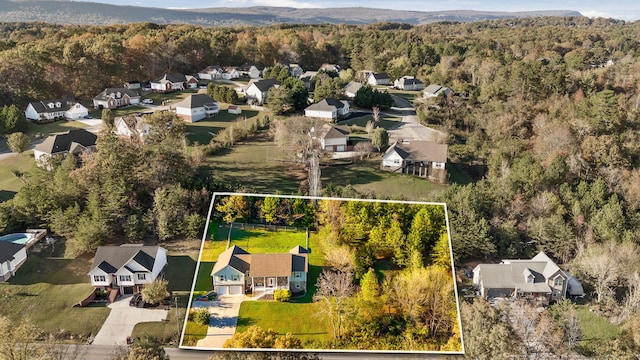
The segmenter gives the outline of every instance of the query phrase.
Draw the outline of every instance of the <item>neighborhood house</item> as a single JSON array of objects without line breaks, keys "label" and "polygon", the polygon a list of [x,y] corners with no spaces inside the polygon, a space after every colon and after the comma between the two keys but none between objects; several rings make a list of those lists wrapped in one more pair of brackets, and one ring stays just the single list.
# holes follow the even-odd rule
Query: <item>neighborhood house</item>
[{"label": "neighborhood house", "polygon": [[59,99],[60,100],[52,100],[38,101],[29,103],[25,111],[25,115],[26,119],[39,123],[43,123],[52,122],[58,119],[80,119],[88,115],[88,109],[81,104],[75,101]]},{"label": "neighborhood house", "polygon": [[331,98],[326,98],[305,108],[305,117],[313,117],[326,119],[333,120],[344,117],[350,113],[350,106],[348,102],[335,99]]},{"label": "neighborhood house", "polygon": [[418,79],[413,76],[404,76],[394,81],[394,87],[401,90],[409,90],[418,91],[424,89],[424,83]]},{"label": "neighborhood house", "polygon": [[91,283],[93,287],[108,291],[116,290],[121,294],[131,294],[138,293],[144,285],[152,282],[162,275],[167,262],[167,252],[164,248],[157,246],[149,246],[126,244],[119,246],[104,246],[98,247],[90,270],[88,274],[91,279]]},{"label": "neighborhood house", "polygon": [[119,117],[115,118],[114,123],[115,130],[116,134],[127,137],[132,138],[138,138],[142,139],[149,134],[150,129],[150,125],[145,122],[143,116],[131,115],[125,115],[127,116]]},{"label": "neighborhood house", "polygon": [[381,72],[383,73],[372,73],[368,75],[367,82],[372,86],[385,85],[389,85],[390,83],[390,76],[385,72]]},{"label": "neighborhood house", "polygon": [[266,79],[253,82],[249,85],[245,92],[245,96],[247,100],[247,103],[257,104],[259,105],[263,104],[266,100],[269,90],[273,87],[277,87],[281,84],[275,79]]},{"label": "neighborhood house", "polygon": [[135,105],[140,103],[141,96],[136,92],[127,88],[107,88],[93,99],[93,104],[94,108],[103,109],[111,109],[131,105]]},{"label": "neighborhood house", "polygon": [[432,84],[428,86],[423,90],[423,97],[426,98],[436,97],[440,95],[440,94],[444,94],[445,97],[454,92],[450,88],[444,87],[440,85],[434,84]]},{"label": "neighborhood house", "polygon": [[180,90],[184,90],[187,86],[187,77],[182,74],[166,74],[161,77],[151,82],[151,87],[152,91],[157,92],[170,92]]},{"label": "neighborhood house", "polygon": [[446,171],[445,166],[447,159],[447,145],[426,141],[405,141],[401,143],[396,142],[387,150],[383,156],[381,167],[384,170],[420,176],[421,177],[433,179],[442,182],[446,179]]},{"label": "neighborhood house", "polygon": [[313,141],[319,142],[320,146],[324,151],[339,152],[347,151],[348,133],[342,129],[336,128],[328,124],[325,124],[317,130],[312,127],[309,133]]},{"label": "neighborhood house", "polygon": [[20,244],[9,241],[4,241],[0,240],[0,282],[4,282],[13,276],[14,276],[18,268],[26,261],[27,257],[26,248],[24,244]]},{"label": "neighborhood house", "polygon": [[83,154],[88,154],[96,151],[96,144],[97,136],[94,134],[83,129],[74,129],[64,133],[50,136],[41,143],[35,146],[34,151],[34,157],[38,166],[46,168],[49,158],[56,156],[66,157],[68,153],[78,157]]},{"label": "neighborhood house", "polygon": [[308,267],[308,250],[300,246],[293,247],[288,253],[274,253],[252,254],[235,245],[221,253],[211,273],[214,291],[219,295],[238,295],[243,294],[248,290],[254,293],[270,293],[278,289],[287,289],[294,293],[306,292]]},{"label": "neighborhood house", "polygon": [[219,113],[220,109],[219,103],[206,94],[194,94],[189,96],[175,105],[176,114],[188,122],[196,122],[208,117],[216,115]]},{"label": "neighborhood house", "polygon": [[480,296],[486,299],[500,297],[511,297],[522,298],[546,304],[568,296],[584,296],[583,288],[579,281],[561,269],[544,253],[544,252],[540,252],[531,259],[521,260],[507,259],[498,264],[480,264],[473,269],[473,284],[479,292]]}]

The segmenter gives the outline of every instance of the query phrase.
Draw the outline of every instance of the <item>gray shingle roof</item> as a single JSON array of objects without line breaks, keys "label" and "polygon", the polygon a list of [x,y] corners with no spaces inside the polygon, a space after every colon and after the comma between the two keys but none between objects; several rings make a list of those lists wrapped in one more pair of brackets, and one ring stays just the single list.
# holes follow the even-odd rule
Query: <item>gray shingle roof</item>
[{"label": "gray shingle roof", "polygon": [[41,151],[48,154],[53,154],[70,151],[73,144],[75,143],[81,145],[86,148],[96,145],[97,136],[83,129],[74,129],[62,134],[54,135],[50,136],[41,143],[36,146],[35,150]]},{"label": "gray shingle roof", "polygon": [[160,248],[159,246],[149,246],[127,245],[121,246],[102,246],[97,249],[91,269],[99,268],[104,271],[111,274],[126,265],[130,260],[134,260],[146,269],[152,272],[157,254]]},{"label": "gray shingle roof", "polygon": [[292,271],[308,271],[308,265],[307,256],[308,250],[300,246],[295,247],[287,253],[274,253],[250,254],[241,248],[235,245],[221,253],[211,273],[213,275],[227,266],[230,266],[244,274],[248,270],[251,277],[260,276],[290,276]]},{"label": "gray shingle roof", "polygon": [[69,110],[72,105],[76,103],[75,101],[64,99],[54,99],[52,100],[47,100],[32,102],[30,103],[37,113],[41,114],[42,113],[60,112]]},{"label": "gray shingle roof", "polygon": [[8,241],[0,241],[0,263],[8,261],[14,260],[15,254],[23,248],[24,248],[24,244],[19,244]]},{"label": "gray shingle roof", "polygon": [[189,96],[183,100],[178,103],[174,104],[175,107],[190,108],[190,109],[203,107],[206,105],[213,105],[217,102],[209,96],[205,94],[194,94]]},{"label": "gray shingle roof", "polygon": [[187,80],[186,76],[184,74],[170,73],[169,74],[165,74],[161,77],[151,82],[156,83],[165,83],[169,82],[174,83],[186,82]]},{"label": "gray shingle roof", "polygon": [[264,80],[260,80],[253,83],[261,92],[265,92],[269,90],[272,87],[281,84],[275,79],[262,79]]},{"label": "gray shingle roof", "polygon": [[389,74],[385,72],[380,72],[382,73],[372,73],[371,75],[377,80],[385,79],[389,79],[390,78]]},{"label": "gray shingle roof", "polygon": [[131,98],[140,97],[135,91],[122,87],[124,88],[107,88],[95,97],[94,96],[94,100],[102,101],[106,101],[111,97],[118,99],[123,98],[126,94]]},{"label": "gray shingle roof", "polygon": [[314,129],[312,136],[322,139],[330,139],[343,138],[348,136],[348,132],[345,131],[339,128],[334,127],[328,124],[324,124],[317,130]]},{"label": "gray shingle roof", "polygon": [[346,106],[342,101],[335,99],[331,98],[327,98],[322,100],[307,107],[305,110],[326,111],[331,111],[341,109]]},{"label": "gray shingle roof", "polygon": [[445,144],[439,144],[434,142],[422,141],[411,141],[408,143],[396,143],[389,148],[385,154],[395,151],[399,155],[405,160],[441,162],[443,163],[447,161],[447,152],[448,146]]},{"label": "gray shingle roof", "polygon": [[364,85],[361,83],[351,81],[353,82],[349,82],[345,87],[345,92],[354,93],[354,94]]}]

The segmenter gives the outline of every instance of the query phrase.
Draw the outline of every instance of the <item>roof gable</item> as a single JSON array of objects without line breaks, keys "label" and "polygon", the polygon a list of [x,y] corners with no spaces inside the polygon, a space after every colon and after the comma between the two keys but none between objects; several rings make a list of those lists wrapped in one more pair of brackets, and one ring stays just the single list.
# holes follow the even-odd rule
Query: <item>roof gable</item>
[{"label": "roof gable", "polygon": [[157,254],[160,249],[160,246],[121,245],[123,246],[102,246],[97,249],[91,269],[99,268],[107,273],[112,274],[124,267],[131,261],[135,261],[146,269],[152,271],[154,266]]},{"label": "roof gable", "polygon": [[70,151],[73,143],[76,143],[86,148],[91,147],[96,145],[97,137],[96,135],[83,129],[73,129],[66,133],[50,136],[41,143],[36,146],[35,149],[36,150],[49,154],[61,153]]},{"label": "roof gable", "polygon": [[206,105],[212,105],[216,104],[215,100],[209,96],[205,94],[194,94],[190,96],[179,102],[175,104],[175,107],[179,107],[192,109],[197,108],[203,107]]},{"label": "roof gable", "polygon": [[404,159],[414,161],[428,161],[445,163],[447,160],[447,156],[448,146],[445,144],[439,144],[434,142],[424,141],[411,141],[407,143],[401,143],[397,142],[389,148],[385,154],[394,151]]}]

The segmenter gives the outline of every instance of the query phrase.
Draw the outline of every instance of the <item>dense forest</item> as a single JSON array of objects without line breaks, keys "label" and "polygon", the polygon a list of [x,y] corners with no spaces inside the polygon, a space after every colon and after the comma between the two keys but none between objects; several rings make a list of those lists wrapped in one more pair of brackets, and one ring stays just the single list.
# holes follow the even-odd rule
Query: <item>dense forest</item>
[{"label": "dense forest", "polygon": [[[313,71],[323,63],[336,63],[345,68],[388,72],[392,77],[413,73],[427,84],[443,84],[464,95],[438,99],[438,104],[418,105],[418,115],[423,123],[447,132],[450,164],[468,172],[476,181],[467,185],[453,185],[433,199],[447,202],[456,262],[530,256],[541,249],[580,277],[617,325],[637,323],[640,305],[635,279],[640,273],[640,261],[633,257],[640,239],[640,71],[640,22],[572,17],[551,17],[488,21],[466,24],[447,22],[418,26],[390,23],[361,26],[339,25],[277,25],[269,27],[225,27],[207,28],[184,25],[158,25],[147,23],[98,27],[62,26],[45,24],[5,23],[0,28],[0,76],[5,84],[0,91],[0,105],[24,106],[30,100],[73,96],[78,99],[90,99],[103,89],[132,79],[147,81],[168,71],[194,73],[210,64],[237,65],[250,61],[270,66],[280,62],[295,62]],[[150,219],[158,190],[175,195],[185,188],[190,189],[189,199],[202,188],[195,166],[184,172],[167,171],[135,198],[123,195],[135,185],[120,183],[122,197],[114,199],[89,198],[83,189],[78,211],[90,209],[77,225],[97,223],[91,220],[108,214],[106,222],[123,234],[126,224],[137,230],[135,219]],[[47,217],[32,219],[33,207],[20,204],[22,190],[13,202],[2,203],[0,230],[54,218],[54,214],[73,211],[78,189],[59,187],[73,196],[62,196],[34,206]],[[640,343],[637,326],[629,326],[627,341],[617,345],[625,351],[634,351]],[[607,283],[598,276],[606,270],[589,269],[603,253],[610,260],[630,255],[622,261],[606,263]],[[184,168],[190,163],[159,151],[162,141],[148,149],[163,165],[165,156]],[[114,211],[130,204],[145,204],[139,211],[123,212]],[[326,195],[359,195],[333,188],[324,190]],[[203,208],[200,203],[185,210],[182,219]],[[75,186],[60,175],[59,185]],[[95,168],[110,171],[107,165]]]}]

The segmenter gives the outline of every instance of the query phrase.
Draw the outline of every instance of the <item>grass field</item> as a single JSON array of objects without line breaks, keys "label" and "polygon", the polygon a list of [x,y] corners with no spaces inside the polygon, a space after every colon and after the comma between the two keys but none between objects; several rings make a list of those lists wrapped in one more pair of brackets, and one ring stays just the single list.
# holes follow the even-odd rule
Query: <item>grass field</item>
[{"label": "grass field", "polygon": [[[339,122],[338,126],[339,125],[346,125],[350,127],[355,125],[357,129],[366,133],[366,125],[368,121],[373,121],[373,115],[368,115],[366,116],[357,118],[343,121]],[[387,129],[397,125],[402,121],[401,117],[396,116],[392,116],[381,114],[380,119],[378,126]]]},{"label": "grass field", "polygon": [[282,161],[287,154],[278,147],[263,133],[257,137],[237,145],[207,159],[215,177],[226,182],[234,182],[248,192],[272,194],[276,193],[289,194],[297,193],[301,181],[306,178],[306,171],[300,168],[300,165]]},{"label": "grass field", "polygon": [[[91,334],[95,335],[102,325],[110,311],[107,307],[98,305],[79,308],[72,307],[88,295],[92,289],[89,278],[86,274],[89,269],[92,260],[91,256],[84,256],[73,259],[63,257],[64,251],[64,244],[57,242],[54,247],[47,247],[38,252],[30,252],[27,260],[17,273],[9,282],[0,284],[0,314],[8,317],[13,321],[28,321],[45,331],[53,333],[65,333],[71,335],[76,339],[85,339]],[[75,322],[74,319],[83,319]]]},{"label": "grass field", "polygon": [[44,124],[30,123],[28,134],[34,137],[38,135],[43,135],[45,138],[51,134],[64,132],[68,131],[72,129],[81,128],[85,128],[88,126],[83,123],[78,121],[68,120],[61,120],[50,123]]},{"label": "grass field", "polygon": [[35,164],[32,150],[21,154],[16,154],[4,155],[0,160],[0,202],[5,201],[13,197],[15,194],[22,186],[24,184],[20,177],[16,176],[23,173],[27,173]]},{"label": "grass field", "polygon": [[226,128],[239,119],[245,119],[250,120],[258,116],[259,112],[255,110],[251,110],[249,106],[240,106],[243,110],[242,114],[238,115],[228,113],[228,104],[221,104],[220,113],[213,117],[204,119],[194,123],[187,124],[187,137],[191,143],[197,142],[200,144],[208,144],[215,134]]},{"label": "grass field", "polygon": [[446,186],[437,184],[433,182],[414,176],[399,174],[383,171],[379,169],[379,157],[351,165],[326,167],[321,169],[322,176],[321,181],[324,187],[330,183],[334,185],[338,185],[342,186],[351,185],[357,190],[362,193],[367,193],[374,192],[379,198],[402,199],[421,201],[433,201],[435,194],[446,188]]},{"label": "grass field", "polygon": [[582,305],[577,307],[577,310],[582,338],[579,344],[583,352],[594,354],[600,353],[598,350],[605,344],[619,337],[620,333],[620,329],[603,317],[600,316],[596,313],[590,311],[588,306]]}]

